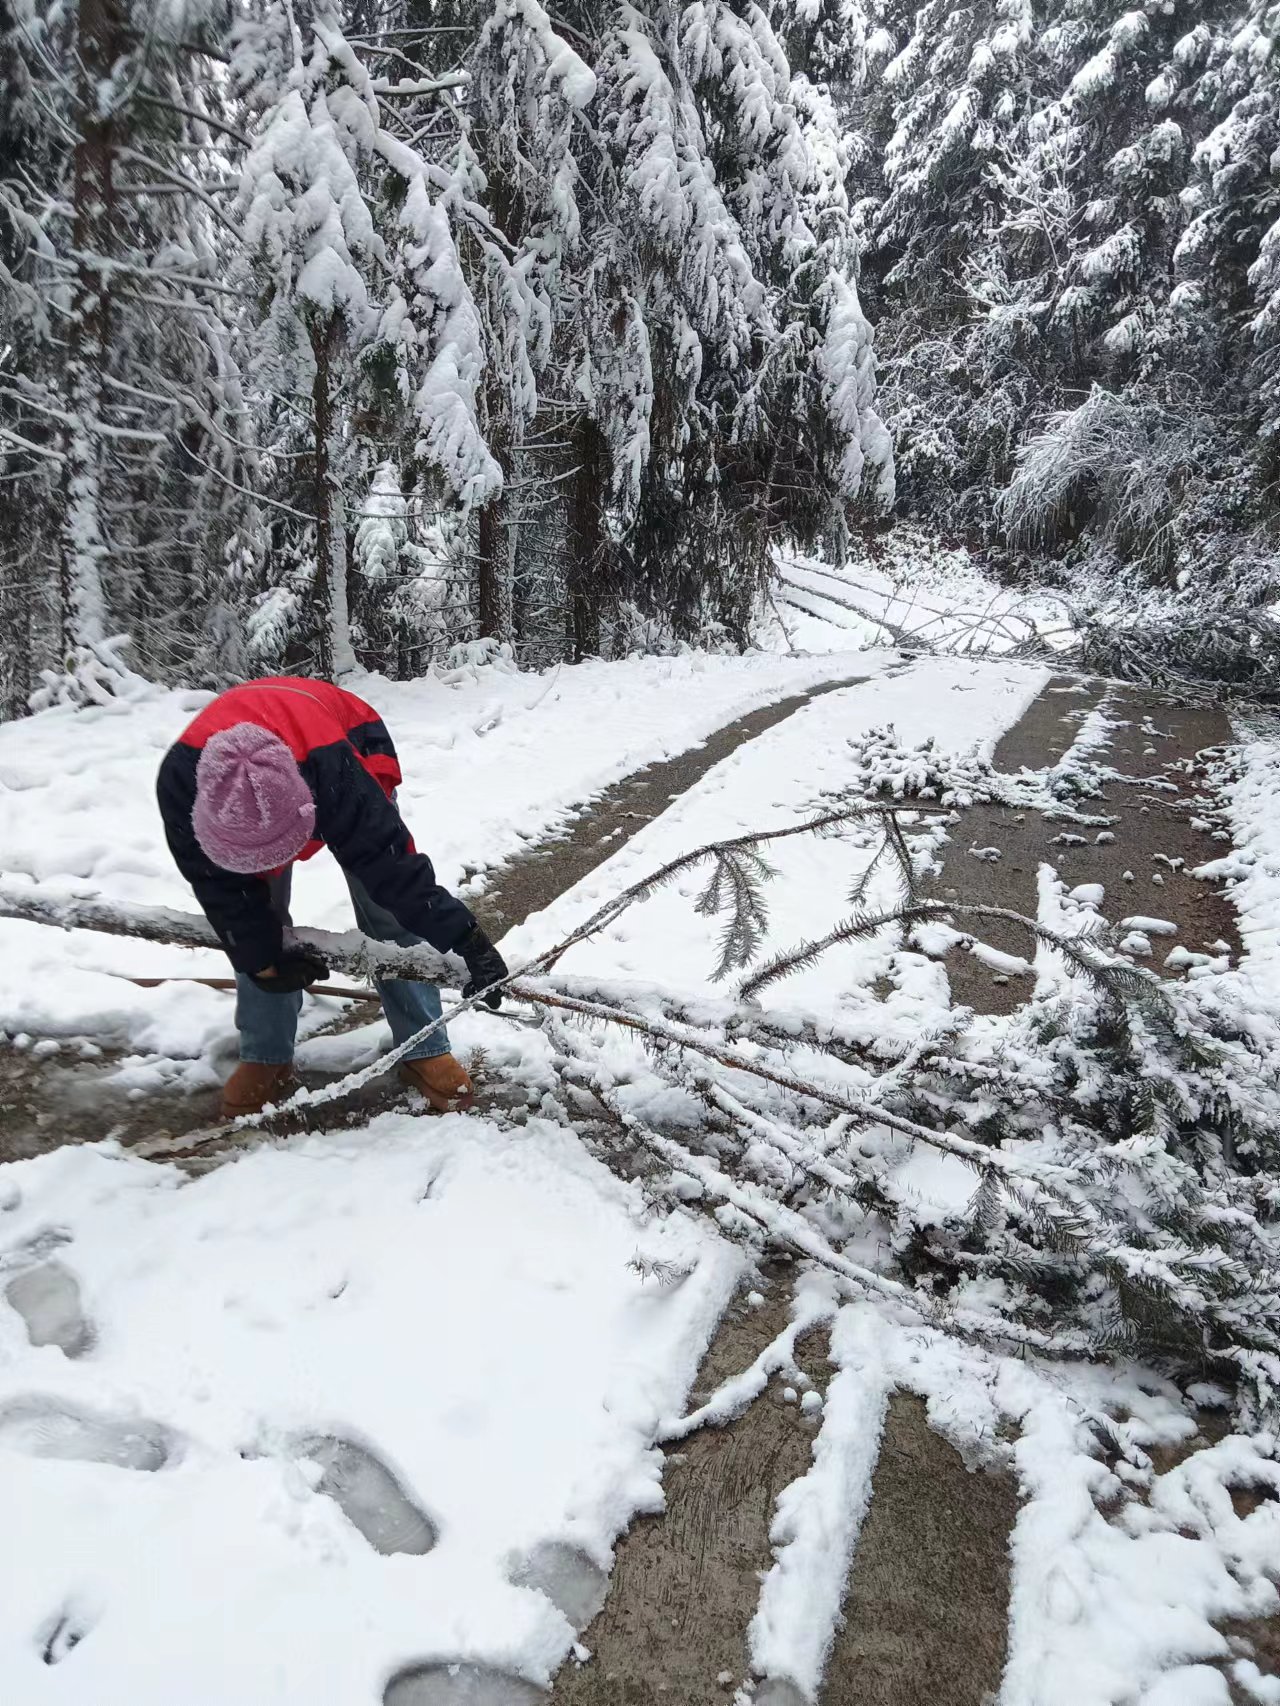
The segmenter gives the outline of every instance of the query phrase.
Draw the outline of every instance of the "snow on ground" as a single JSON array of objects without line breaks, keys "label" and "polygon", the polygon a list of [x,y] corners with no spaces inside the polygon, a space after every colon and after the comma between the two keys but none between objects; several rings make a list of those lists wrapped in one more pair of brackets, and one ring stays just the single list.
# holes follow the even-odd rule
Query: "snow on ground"
[{"label": "snow on ground", "polygon": [[1233,763],[1224,767],[1221,780],[1231,845],[1230,851],[1199,868],[1197,876],[1225,880],[1237,911],[1244,954],[1241,968],[1263,997],[1280,1007],[1280,742],[1274,729],[1268,738],[1244,738]]},{"label": "snow on ground", "polygon": [[[590,916],[602,903],[671,859],[713,840],[794,823],[824,810],[824,796],[848,787],[857,775],[857,751],[848,743],[890,723],[906,747],[935,736],[942,751],[956,756],[977,748],[985,757],[1040,691],[1049,675],[1043,668],[959,659],[927,659],[875,680],[824,695],[715,766],[699,783],[580,883],[508,936],[506,945],[513,960],[542,951]],[[721,921],[697,915],[693,904],[707,882],[707,868],[697,868],[631,909],[609,928],[571,950],[558,964],[567,973],[603,978],[621,976],[690,991],[707,990],[717,963]],[[870,857],[842,839],[809,837],[772,844],[764,850],[779,876],[767,889],[772,916],[760,957],[826,933],[848,910],[849,883]],[[777,987],[776,999],[791,1008],[827,1008],[853,986],[866,986],[887,969],[893,946],[886,935],[873,942],[841,947]]]},{"label": "snow on ground", "polygon": [[[508,1580],[539,1545],[565,1542],[607,1570],[613,1539],[635,1511],[661,1508],[657,1418],[680,1404],[740,1266],[735,1252],[690,1220],[648,1219],[639,1190],[618,1182],[562,1129],[535,1120],[515,1139],[480,1119],[383,1117],[362,1132],[262,1149],[197,1181],[101,1147],[67,1149],[1,1170],[0,1281],[54,1255],[78,1286],[84,1331],[35,1348],[14,1308],[0,1306],[0,1472],[7,1544],[0,1552],[0,1673],[6,1706],[230,1706],[375,1706],[391,1673],[413,1662],[481,1659],[541,1684],[569,1649],[575,1631],[544,1593]],[[325,1450],[317,1438],[361,1446],[439,1533],[427,1555],[381,1555],[318,1483]],[[666,1287],[629,1267],[637,1253],[691,1271]],[[395,1522],[384,1490],[378,1520]]]},{"label": "snow on ground", "polygon": [[828,1385],[810,1470],[780,1494],[770,1536],[775,1548],[775,1562],[763,1581],[758,1607],[747,1635],[753,1664],[765,1678],[790,1681],[809,1700],[816,1699],[845,1593],[851,1556],[870,1501],[871,1485],[891,1386],[885,1358],[879,1352],[884,1330],[874,1309],[852,1304],[832,1311],[831,1359],[838,1369]]},{"label": "snow on ground", "polygon": [[[934,1333],[898,1334],[881,1327],[877,1337],[891,1381],[926,1398],[931,1422],[971,1458],[1011,1461],[1024,1499],[1013,1531],[1009,1648],[999,1706],[1226,1706],[1228,1696],[1216,1671],[1217,1694],[1206,1690],[1206,1662],[1226,1658],[1229,1642],[1215,1625],[1225,1619],[1275,1615],[1279,1602],[1272,1581],[1280,1554],[1280,1506],[1267,1502],[1243,1516],[1235,1509],[1229,1488],[1274,1488],[1280,1476],[1273,1439],[1235,1436],[1157,1474],[1151,1461],[1153,1448],[1176,1448],[1191,1439],[1197,1426],[1174,1387],[1147,1369],[1042,1365],[979,1353]],[[1114,1416],[1119,1452],[1107,1452],[1081,1418],[1089,1412]],[[1016,1436],[1008,1449],[997,1443],[1001,1434]]]}]

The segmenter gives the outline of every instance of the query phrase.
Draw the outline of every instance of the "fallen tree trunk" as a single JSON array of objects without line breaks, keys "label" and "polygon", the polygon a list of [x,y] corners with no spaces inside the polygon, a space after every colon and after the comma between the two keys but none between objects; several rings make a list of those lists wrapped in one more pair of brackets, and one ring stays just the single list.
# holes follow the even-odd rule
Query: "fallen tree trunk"
[{"label": "fallen tree trunk", "polygon": [[[159,988],[175,983],[180,983],[229,992],[239,987],[235,977],[197,977],[182,975],[163,977],[144,977],[121,973],[109,973],[141,988]],[[375,1001],[379,998],[376,989],[318,983],[305,986],[305,994],[361,1001]]]},{"label": "fallen tree trunk", "polygon": [[[94,896],[45,896],[38,885],[0,880],[0,916],[68,929],[82,928],[170,945],[221,950],[222,945],[206,918],[169,908],[111,903]],[[685,871],[709,860],[731,860],[761,845],[798,836],[829,833],[856,822],[880,822],[898,843],[902,836],[897,824],[903,805],[867,801],[824,811],[802,822],[710,843],[672,860],[616,896],[560,942],[524,967],[521,976],[550,970],[569,948],[604,928],[629,907]],[[359,980],[381,974],[457,988],[456,963],[424,944],[411,948],[372,942],[355,930],[343,933],[303,928],[290,930],[291,939],[316,950],[333,969]],[[909,807],[916,817],[946,817],[947,811],[933,803]]]},{"label": "fallen tree trunk", "polygon": [[[113,903],[94,897],[44,895],[38,888],[0,881],[0,916],[66,929],[84,929],[180,947],[224,950],[216,934],[205,918],[169,908]],[[372,942],[355,931],[340,933],[304,928],[288,933],[300,943],[315,949],[332,969],[359,981],[380,974],[454,987],[460,977],[454,963],[425,944],[411,949]]]},{"label": "fallen tree trunk", "polygon": [[[864,1093],[843,1094],[790,1073],[776,1063],[661,1015],[648,1014],[620,1004],[616,992],[555,983],[539,975],[565,951],[563,942],[505,979],[501,988],[511,999],[632,1030],[658,1046],[673,1046],[843,1113],[862,1125],[879,1124],[959,1158],[981,1170],[1013,1179],[1037,1196],[1053,1201],[1059,1181],[1054,1170],[1014,1163],[977,1141],[905,1120]],[[112,905],[93,898],[41,896],[32,890],[0,882],[0,915],[69,929],[79,928],[191,947],[221,946],[206,920],[166,908]],[[371,942],[354,931],[340,935],[320,930],[299,930],[293,935],[322,954],[331,967],[361,978],[388,971],[399,977],[453,985],[458,981],[447,960],[428,947],[403,948]],[[317,1091],[300,1090],[272,1114],[331,1100],[391,1065],[417,1038],[336,1086]],[[259,1124],[264,1116],[242,1116],[236,1128]],[[476,1005],[481,997],[473,995],[446,1017]]]},{"label": "fallen tree trunk", "polygon": [[[10,918],[68,930],[82,929],[176,947],[224,950],[214,931],[203,917],[169,908],[106,901],[96,897],[45,895],[36,887],[0,880],[0,919]],[[445,989],[460,989],[461,978],[454,962],[426,945],[410,948],[374,942],[355,931],[340,933],[301,927],[288,933],[297,941],[315,949],[333,970],[357,979],[389,974],[404,980],[432,982]],[[655,1012],[634,1014],[639,1029],[651,1018],[661,1024],[674,1017],[685,1023],[738,1024],[742,1038],[770,1030],[760,1012],[720,998],[709,997],[689,1003],[647,991],[654,996]],[[539,994],[572,1002],[613,1002],[618,989],[577,978],[560,980]],[[520,973],[521,977],[546,970],[568,947],[616,915],[612,905]],[[148,987],[176,981],[195,981],[217,988],[234,989],[234,978],[192,978],[181,974],[176,978],[129,977],[129,981]],[[811,1027],[795,1028],[786,1041],[817,1040]],[[319,984],[310,989],[312,994],[356,994]],[[510,982],[504,988],[513,998],[530,997],[522,987]],[[610,1013],[583,1009],[585,1017],[610,1018]],[[373,992],[359,991],[363,999]]]},{"label": "fallen tree trunk", "polygon": [[[185,1154],[248,1138],[255,1127],[314,1112],[387,1072],[426,1038],[499,990],[539,1015],[558,1079],[599,1112],[602,1157],[613,1160],[613,1134],[648,1153],[698,1187],[700,1208],[731,1236],[775,1238],[866,1292],[910,1308],[934,1326],[1008,1347],[1091,1355],[1131,1354],[1141,1344],[1198,1370],[1230,1360],[1249,1378],[1256,1414],[1270,1414],[1280,1359],[1280,1295],[1269,1206],[1277,1188],[1265,1166],[1280,1145],[1270,1058],[1242,1046],[1240,1023],[1108,953],[1106,943],[1063,935],[1005,910],[921,899],[909,880],[901,904],[881,913],[862,908],[823,939],[801,944],[764,967],[760,987],[846,940],[951,914],[1016,919],[1038,942],[1052,946],[1078,980],[1072,997],[1043,1007],[1052,1045],[1011,1021],[1000,1038],[968,1037],[962,1023],[893,1046],[890,1033],[846,1059],[835,1025],[722,999],[547,974],[564,954],[694,863],[713,857],[717,865],[698,911],[760,906],[755,879],[771,874],[751,845],[788,833],[822,833],[856,816],[894,816],[891,807],[828,812],[800,827],[714,844],[654,871],[490,990],[468,993],[411,1038],[335,1083],[300,1089],[281,1104],[190,1136]],[[0,917],[196,948],[219,946],[205,920],[167,908],[113,905],[98,897],[48,896],[26,882],[0,882]],[[361,980],[379,974],[458,985],[451,961],[427,947],[399,948],[359,936],[304,929],[293,934],[340,972]],[[926,1261],[900,1166],[917,1144],[973,1169],[974,1191],[930,1223]],[[826,1229],[829,1202],[862,1234],[879,1220],[922,1266],[919,1276],[863,1270]],[[601,1026],[640,1038],[646,1055],[620,1061],[591,1033]],[[1226,1141],[1238,1127],[1264,1164],[1247,1176],[1228,1165]],[[1007,1312],[974,1305],[973,1279],[999,1279]],[[1146,1127],[1134,1127],[1153,1079],[1174,1087]],[[760,945],[753,937],[737,962],[745,967]],[[854,1136],[870,1127],[879,1134],[865,1146]],[[1081,1075],[1098,1089],[1081,1100]]]},{"label": "fallen tree trunk", "polygon": [[[596,989],[577,980],[552,980],[544,974],[572,942],[578,941],[613,911],[606,907],[568,938],[504,979],[500,987],[508,998],[639,1033],[650,1046],[673,1047],[848,1116],[860,1126],[879,1125],[959,1159],[983,1173],[996,1176],[1031,1193],[1044,1205],[1088,1217],[1083,1205],[1065,1188],[1070,1170],[1012,1159],[989,1145],[956,1131],[931,1128],[901,1116],[864,1091],[844,1092],[794,1074],[776,1060],[669,1017],[626,1006],[617,989]],[[71,929],[84,928],[182,946],[221,947],[206,920],[166,908],[113,905],[94,899],[42,897],[33,890],[0,883],[0,915]],[[318,951],[333,968],[361,978],[388,971],[399,977],[456,987],[457,977],[448,960],[427,946],[404,948],[372,942],[355,931],[342,934],[303,928],[292,935]],[[375,1065],[320,1091],[300,1090],[271,1115],[331,1100],[393,1064],[419,1037],[414,1037]],[[479,994],[465,998],[445,1019],[479,1004]],[[925,916],[946,910],[944,903],[916,903]],[[265,1116],[250,1115],[233,1122],[238,1129],[259,1124]],[[1036,932],[1034,921],[1018,920]]]}]

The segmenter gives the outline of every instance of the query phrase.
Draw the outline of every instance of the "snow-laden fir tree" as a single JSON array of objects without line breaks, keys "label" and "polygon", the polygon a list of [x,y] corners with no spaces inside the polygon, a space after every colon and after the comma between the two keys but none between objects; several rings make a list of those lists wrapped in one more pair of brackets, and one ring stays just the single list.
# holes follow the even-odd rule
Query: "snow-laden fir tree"
[{"label": "snow-laden fir tree", "polygon": [[177,622],[215,596],[212,583],[240,397],[225,330],[230,296],[218,276],[231,230],[219,199],[227,180],[226,145],[236,134],[225,118],[222,88],[209,75],[230,15],[216,0],[153,16],[125,0],[92,0],[50,8],[13,0],[2,17],[4,178],[0,216],[0,441],[5,489],[21,495],[22,525],[9,534],[0,568],[6,587],[26,592],[26,611],[7,661],[10,707],[44,664],[66,671],[71,692],[78,669],[107,670],[96,650],[121,627],[131,631],[134,659],[150,671],[199,674],[218,665],[198,622]]},{"label": "snow-laden fir tree", "polygon": [[910,512],[958,521],[986,540],[1006,536],[1022,552],[1102,562],[1174,584],[1218,576],[1253,597],[1266,581],[1269,459],[1264,235],[1275,219],[1275,8],[1216,1],[1205,5],[1002,0],[972,9],[870,7],[862,79],[840,87],[843,114],[855,135],[855,193],[866,238],[861,286],[888,358],[887,419],[897,439],[901,493]]},{"label": "snow-laden fir tree", "polygon": [[[91,668],[92,648],[127,630],[135,664],[166,679],[225,680],[248,668],[416,668],[451,643],[481,635],[541,657],[700,634],[747,639],[776,538],[840,540],[857,508],[879,513],[891,497],[887,439],[876,422],[868,323],[857,307],[858,248],[845,183],[852,157],[827,94],[786,59],[800,16],[736,1],[544,8],[537,0],[451,0],[446,4],[194,0],[156,26],[124,0],[40,9],[30,0],[5,0],[6,173],[0,197],[3,479],[24,493],[26,526],[4,526],[2,599],[13,614],[6,695],[16,709],[42,667]],[[373,579],[361,525],[390,501],[391,469],[404,509],[398,569]],[[852,7],[825,3],[799,20],[828,59]]]},{"label": "snow-laden fir tree", "polygon": [[[765,11],[717,3],[675,6],[655,3],[622,7],[598,47],[599,90],[591,111],[604,147],[579,159],[592,191],[583,197],[591,258],[563,368],[570,380],[562,408],[582,411],[573,453],[579,469],[595,470],[574,494],[571,542],[582,585],[604,572],[609,587],[650,617],[660,615],[678,634],[725,632],[742,642],[770,568],[770,542],[780,535],[811,541],[840,529],[861,500],[873,512],[892,499],[888,438],[857,412],[870,409],[873,374],[868,350],[861,363],[861,402],[847,389],[836,406],[821,358],[853,325],[840,311],[841,287],[853,288],[858,257],[844,184],[846,164],[830,104],[791,68]],[[869,478],[846,455],[850,439],[872,453]]]},{"label": "snow-laden fir tree", "polygon": [[376,293],[388,266],[385,247],[366,196],[366,183],[380,119],[377,97],[348,74],[353,62],[334,16],[316,16],[305,39],[295,33],[293,66],[262,119],[244,164],[239,201],[246,255],[260,286],[269,369],[299,392],[310,382],[315,541],[313,642],[318,673],[337,677],[355,668],[348,613],[346,491],[356,468],[350,437],[351,391],[377,341],[382,324]]}]

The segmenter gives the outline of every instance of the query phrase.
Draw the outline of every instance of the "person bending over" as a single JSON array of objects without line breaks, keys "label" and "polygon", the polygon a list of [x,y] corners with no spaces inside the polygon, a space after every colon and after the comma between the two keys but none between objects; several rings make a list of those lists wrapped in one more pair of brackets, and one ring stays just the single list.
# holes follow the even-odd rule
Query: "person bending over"
[{"label": "person bending over", "polygon": [[[293,864],[328,845],[346,876],[358,927],[368,937],[409,947],[422,943],[460,955],[468,968],[467,994],[487,989],[508,975],[506,965],[467,907],[438,883],[430,860],[416,849],[394,802],[402,771],[389,733],[373,707],[336,685],[306,678],[272,677],[230,688],[205,707],[168,750],[160,766],[156,791],[170,850],[236,970],[240,1063],[223,1088],[223,1118],[257,1112],[289,1087],[302,990],[330,973],[312,949],[284,946]],[[440,1025],[401,1063],[401,1077],[440,1111],[469,1105],[473,1086]],[[376,985],[396,1045],[441,1016],[440,991],[429,983],[379,977]],[[501,997],[495,989],[487,1003],[496,1009]]]}]

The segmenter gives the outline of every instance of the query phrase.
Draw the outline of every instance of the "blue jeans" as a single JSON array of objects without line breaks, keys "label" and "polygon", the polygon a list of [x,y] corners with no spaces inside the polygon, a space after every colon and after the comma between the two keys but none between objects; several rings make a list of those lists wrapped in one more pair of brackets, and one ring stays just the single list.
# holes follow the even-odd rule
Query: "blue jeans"
[{"label": "blue jeans", "polygon": [[[236,1025],[240,1034],[240,1061],[269,1064],[288,1064],[293,1058],[299,1014],[303,998],[301,993],[273,994],[260,989],[247,974],[237,973]],[[374,980],[396,1046],[442,1015],[440,991],[431,983],[379,978]],[[403,929],[391,914],[376,904],[358,880],[347,876],[357,927],[369,938],[402,946],[420,945],[422,939]],[[286,924],[290,924],[291,869],[269,880],[272,911]],[[405,1057],[409,1060],[430,1058],[450,1052],[446,1029],[441,1025]]]}]

